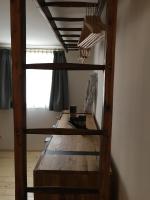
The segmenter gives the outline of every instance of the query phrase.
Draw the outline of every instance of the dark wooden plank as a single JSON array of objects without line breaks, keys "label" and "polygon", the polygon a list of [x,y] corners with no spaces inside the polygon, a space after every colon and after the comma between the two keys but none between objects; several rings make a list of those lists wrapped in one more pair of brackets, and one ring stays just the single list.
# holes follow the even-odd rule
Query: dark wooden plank
[{"label": "dark wooden plank", "polygon": [[77,40],[62,40],[66,43],[77,43],[79,41]]},{"label": "dark wooden plank", "polygon": [[67,34],[63,34],[60,36],[65,37],[80,37],[80,35],[78,34],[69,34],[71,35]]},{"label": "dark wooden plank", "polygon": [[42,5],[44,2],[44,0],[36,0],[38,4],[41,9],[41,10],[47,19],[49,23],[53,29],[55,33],[56,36],[64,48],[65,49],[67,50],[60,34],[58,30],[57,29],[56,22],[55,24],[54,20],[50,20],[52,17],[50,10],[49,11],[48,7],[42,7]]},{"label": "dark wooden plank", "polygon": [[12,60],[12,68],[13,90],[13,100],[14,122],[14,142],[15,164],[15,199],[18,200],[26,200],[27,198],[26,189],[27,183],[26,160],[26,136],[25,132],[26,126],[26,85],[25,83],[26,75],[25,71],[24,66],[26,62],[26,26],[25,28],[26,20],[26,7],[25,0],[19,1],[21,0],[17,0],[13,1],[10,1],[11,19],[11,38]]},{"label": "dark wooden plank", "polygon": [[113,93],[114,77],[114,73],[115,53],[115,48],[116,28],[117,8],[117,0],[109,0],[108,2],[107,0],[107,5],[106,12],[108,29],[107,32],[107,40],[106,65],[110,67],[106,69],[105,76],[105,93],[104,100],[105,98],[104,105],[104,116],[103,129],[107,129],[107,136],[109,137],[103,137],[101,140],[101,150],[100,169],[101,174],[100,179],[100,199],[107,200],[109,199],[109,188],[110,182],[109,175],[109,171],[111,163],[111,144],[112,124],[112,118],[113,98]]},{"label": "dark wooden plank", "polygon": [[79,48],[77,45],[77,43],[72,43],[74,42],[70,43],[65,43],[66,47],[71,46],[78,48]]},{"label": "dark wooden plank", "polygon": [[27,69],[43,69],[48,70],[52,69],[53,70],[58,70],[56,69],[61,70],[59,69],[64,70],[105,70],[105,65],[96,65],[88,64],[72,63],[40,63],[36,64],[26,64],[25,67]]},{"label": "dark wooden plank", "polygon": [[28,193],[43,193],[58,194],[65,194],[63,193],[68,194],[98,194],[98,189],[94,188],[82,188],[68,187],[64,187],[58,186],[60,187],[52,186],[45,186],[47,187],[41,186],[42,187],[35,186],[37,187],[27,187],[27,189],[26,189]]},{"label": "dark wooden plank", "polygon": [[78,48],[77,44],[66,44],[66,47],[69,48]]},{"label": "dark wooden plank", "polygon": [[98,199],[98,172],[97,174],[92,172],[92,173],[87,172],[87,173],[82,172],[78,173],[76,172],[78,171],[67,171],[67,173],[63,171],[63,174],[60,170],[59,173],[47,170],[41,174],[41,172],[39,175],[40,170],[35,173],[34,174],[34,178],[35,186],[39,187],[40,186],[53,186],[71,188],[90,188],[92,189],[97,188],[97,193],[65,193],[64,191],[64,194],[58,193],[60,194],[41,193],[35,193],[34,199],[37,200],[42,200],[40,199],[47,200],[59,200],[63,198],[63,199],[68,200],[94,200]]},{"label": "dark wooden plank", "polygon": [[63,17],[52,17],[48,19],[51,21],[58,21],[71,22],[80,22],[84,21],[84,18],[73,18],[67,17],[69,18]]},{"label": "dark wooden plank", "polygon": [[47,7],[51,7],[49,6],[56,7],[87,7],[91,6],[89,7],[95,7],[99,5],[96,3],[92,3],[88,1],[86,2],[72,1],[66,1],[68,2],[62,1],[64,2],[60,1],[52,1],[50,2],[45,2],[41,5],[44,7],[46,6]]},{"label": "dark wooden plank", "polygon": [[64,31],[81,31],[83,29],[81,28],[65,28],[61,27],[63,28],[58,28],[55,30]]},{"label": "dark wooden plank", "polygon": [[[80,149],[83,154],[83,150],[85,153],[90,151],[94,153],[96,152],[98,153],[100,142],[101,137],[91,135],[84,137],[81,135],[69,135],[71,136],[65,135],[54,135],[50,136],[51,140],[47,142],[44,149],[41,154],[39,159],[34,169],[34,174],[35,176],[40,174],[42,177],[42,174],[47,173],[46,177],[50,180],[51,183],[47,185],[49,186],[53,186],[53,180],[48,176],[49,174],[60,175],[64,175],[64,176],[68,174],[73,175],[82,175],[80,176],[89,175],[95,176],[99,175],[99,170],[98,172],[99,164],[98,166],[99,159],[96,154],[96,158],[91,158],[91,156],[85,156],[85,157],[80,155],[81,158],[77,157],[67,156],[63,157],[58,155],[57,157],[55,154],[55,160],[53,160],[53,156],[49,155],[49,150],[60,151],[74,151],[78,153]],[[98,185],[99,184],[94,184],[90,181],[87,186],[86,184],[82,182],[81,184],[81,176],[80,179],[80,185],[75,182],[73,178],[71,181],[69,177],[69,186],[75,186],[76,184],[79,186],[85,187],[89,186],[89,187]],[[38,185],[42,185],[43,181],[39,179]],[[61,182],[61,186],[66,186],[66,179],[64,182],[65,185]],[[37,187],[37,184],[33,185]],[[59,145],[58,143],[57,141],[59,141]],[[94,180],[96,180],[95,177]],[[45,183],[44,186],[46,186]],[[65,164],[63,163],[66,162]],[[44,181],[46,184],[45,180]]]},{"label": "dark wooden plank", "polygon": [[33,134],[42,135],[104,135],[105,133],[105,131],[104,130],[84,129],[86,130],[82,129],[77,129],[61,128],[41,128],[36,129],[26,129],[26,134],[31,134],[35,135]]}]

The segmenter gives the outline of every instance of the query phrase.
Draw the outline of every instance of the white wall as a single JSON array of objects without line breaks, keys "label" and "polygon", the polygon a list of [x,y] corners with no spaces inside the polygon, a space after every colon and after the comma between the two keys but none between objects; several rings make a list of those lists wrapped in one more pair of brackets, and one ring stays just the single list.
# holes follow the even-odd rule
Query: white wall
[{"label": "white wall", "polygon": [[[89,74],[92,72],[86,71],[69,71],[68,74],[69,83],[70,105],[77,105],[79,111],[83,110],[83,106],[84,102],[86,88],[88,80]],[[0,110],[0,149],[5,150],[3,149],[12,150],[13,148],[13,139],[14,141],[13,132],[13,111],[11,110]],[[56,117],[58,114],[54,112],[43,109],[29,109],[27,113],[27,127],[30,128],[46,128],[50,127],[54,124],[55,124],[57,120]],[[44,142],[44,138],[47,136],[36,136],[32,135],[28,136],[28,149],[31,150],[38,150],[43,148]],[[76,52],[70,52],[66,55],[68,63],[69,62],[77,62],[79,54]],[[92,55],[88,61],[90,63],[92,59]]]},{"label": "white wall", "polygon": [[150,39],[149,35],[150,31],[150,1],[148,0],[143,1],[139,0],[119,0],[118,11],[117,32],[116,51],[115,74],[114,97],[113,125],[112,142],[112,155],[117,171],[119,183],[118,194],[118,200],[142,200],[150,199]]},{"label": "white wall", "polygon": [[[103,103],[104,95],[104,72],[102,71],[97,71],[98,75],[98,81],[97,96],[96,111],[95,115],[98,123],[101,128],[102,123],[103,113],[103,105],[104,101]],[[94,64],[98,64],[103,65],[105,64],[105,41],[103,40],[102,39],[99,43],[98,42],[94,48]]]},{"label": "white wall", "polygon": [[[79,112],[83,112],[85,97],[86,96],[86,92],[88,81],[90,75],[93,71],[84,70],[80,70],[76,71],[72,70],[73,71],[68,71],[69,90],[70,97],[69,95],[70,101],[70,105],[76,105]],[[66,54],[67,61],[70,63],[78,63],[79,61],[79,51],[76,51],[74,52],[71,51]],[[90,64],[93,63],[93,51],[92,51],[89,57],[86,62]]]},{"label": "white wall", "polygon": [[[3,150],[12,150],[14,147],[14,143],[13,145],[14,139],[14,135],[13,137],[14,132],[13,127],[13,111],[12,109],[10,110],[0,110],[0,149]],[[30,128],[47,128],[51,127],[55,122],[56,124],[56,113],[46,110],[42,109],[38,109],[34,110],[35,109],[29,109],[27,113],[27,127]],[[33,150],[37,150],[43,148],[45,136],[35,136],[32,135],[28,136],[28,148]]]}]

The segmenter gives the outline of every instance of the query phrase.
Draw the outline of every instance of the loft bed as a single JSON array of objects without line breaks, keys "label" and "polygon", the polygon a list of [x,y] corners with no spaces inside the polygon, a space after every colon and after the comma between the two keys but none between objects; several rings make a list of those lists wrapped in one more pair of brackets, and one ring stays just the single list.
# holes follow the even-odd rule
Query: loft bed
[{"label": "loft bed", "polygon": [[[82,26],[86,12],[86,7],[89,7],[93,8],[98,7],[99,3],[101,6],[101,2],[105,2],[107,0],[93,1],[66,1],[51,1],[37,0],[37,4],[40,9],[43,13],[48,21],[50,25],[53,29],[55,33],[63,48],[67,51],[72,51],[79,50],[78,46],[77,45],[82,30]],[[59,10],[60,11],[66,9],[70,10],[69,15],[65,12],[64,11],[63,16],[59,14]],[[65,27],[62,27],[62,23],[64,23],[65,21]],[[71,27],[67,25],[70,21],[71,25],[72,23]],[[58,16],[54,16],[53,13],[55,14],[55,10],[57,15]],[[75,13],[72,8],[76,8]],[[76,17],[71,17],[70,15],[74,16]],[[78,26],[75,25],[77,22]],[[104,7],[100,8],[103,9],[103,8]]]},{"label": "loft bed", "polygon": [[[72,195],[71,199],[75,199],[76,195],[81,195],[81,200],[84,194],[88,200],[90,195],[93,195],[92,199],[109,200],[110,165],[110,154],[111,140],[112,118],[113,92],[114,66],[115,39],[116,27],[117,4],[117,0],[108,0],[106,6],[107,32],[107,41],[106,64],[102,66],[102,65],[72,64],[73,63],[61,64],[35,64],[27,65],[25,60],[26,56],[25,54],[26,50],[26,30],[25,25],[26,23],[25,0],[16,0],[10,1],[11,5],[11,30],[12,52],[13,78],[13,96],[14,118],[15,153],[15,200],[27,200],[27,193],[34,193],[39,195],[42,193],[54,195],[59,195],[60,199],[64,199],[64,194]],[[82,70],[80,69],[88,70],[90,69],[105,70],[105,90],[104,99],[105,103],[104,108],[104,117],[102,130],[64,129],[60,128],[38,129],[27,129],[26,124],[26,92],[25,88],[26,82],[26,69],[59,69],[64,70],[68,69],[73,70]],[[83,187],[79,185],[72,186],[63,184],[58,186],[54,184],[49,186],[40,186],[28,187],[27,182],[27,175],[26,142],[28,134],[43,134],[69,137],[73,135],[85,137],[93,135],[101,137],[101,147],[99,147],[101,151],[99,158],[99,165],[97,177],[99,182],[94,185],[97,187]],[[55,21],[60,20],[68,20],[72,22],[80,19],[69,18],[69,19],[57,17],[49,16],[49,6],[70,7],[82,7],[88,4],[87,3],[79,2],[60,2],[37,0],[43,11],[47,17],[53,29],[66,51],[71,50],[78,50],[78,48],[74,48],[74,45],[64,45],[64,42],[60,36],[61,28],[56,26]],[[68,38],[75,36],[79,38],[79,34],[67,34]],[[77,30],[71,28],[70,30],[75,31]],[[98,4],[102,1],[98,0]],[[62,37],[66,37],[65,33]]]}]

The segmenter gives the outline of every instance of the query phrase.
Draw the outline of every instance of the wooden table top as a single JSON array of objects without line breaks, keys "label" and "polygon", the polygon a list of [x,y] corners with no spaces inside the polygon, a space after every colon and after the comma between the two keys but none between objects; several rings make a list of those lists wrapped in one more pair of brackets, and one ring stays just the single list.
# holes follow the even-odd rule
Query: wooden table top
[{"label": "wooden table top", "polygon": [[[57,121],[57,128],[73,128],[68,121],[69,121],[70,114],[68,113],[63,113],[61,116],[60,120]],[[86,116],[86,125],[87,129],[92,129],[97,130],[97,126],[94,116],[90,114],[85,114]],[[79,115],[78,113],[77,115]]]},{"label": "wooden table top", "polygon": [[[75,172],[84,171],[89,172],[94,171],[94,172],[99,170],[99,159],[100,141],[100,137],[98,136],[92,135],[88,136],[76,135],[53,135],[51,141],[49,142],[45,151],[41,157],[36,167],[36,170],[42,170],[63,171],[77,171]],[[68,124],[68,122],[69,114],[63,114],[60,120],[58,121],[57,126],[59,128],[67,128],[65,127],[71,128]],[[87,128],[93,129],[97,129],[94,119],[89,113],[87,116]]]}]

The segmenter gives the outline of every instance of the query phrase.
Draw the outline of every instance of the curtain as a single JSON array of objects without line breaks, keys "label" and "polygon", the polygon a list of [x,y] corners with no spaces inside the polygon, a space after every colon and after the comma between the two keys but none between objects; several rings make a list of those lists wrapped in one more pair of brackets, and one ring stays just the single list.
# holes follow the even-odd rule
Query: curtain
[{"label": "curtain", "polygon": [[11,78],[11,55],[10,50],[6,49],[0,49],[0,109],[9,109],[11,106],[12,101],[12,97]]},{"label": "curtain", "polygon": [[[68,74],[66,70],[54,70],[52,74],[52,82],[51,89],[50,104],[49,109],[58,112],[60,112],[64,110],[68,109],[69,105],[69,100],[68,83]],[[66,63],[66,60],[64,51],[54,51],[54,63]]]}]

